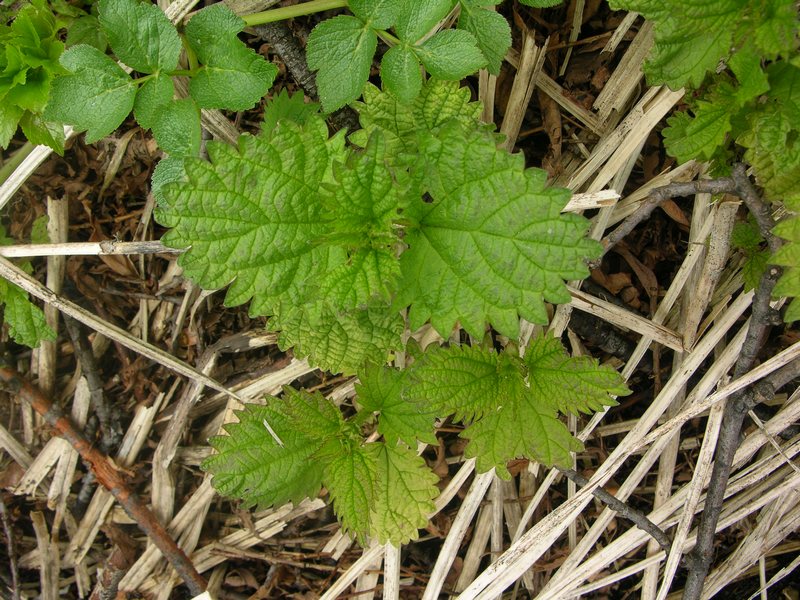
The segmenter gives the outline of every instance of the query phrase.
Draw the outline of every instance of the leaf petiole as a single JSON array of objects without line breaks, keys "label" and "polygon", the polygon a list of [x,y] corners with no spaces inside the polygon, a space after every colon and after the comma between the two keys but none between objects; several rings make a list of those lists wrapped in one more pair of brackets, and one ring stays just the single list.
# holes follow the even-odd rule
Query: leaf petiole
[{"label": "leaf petiole", "polygon": [[347,7],[347,0],[314,0],[296,5],[283,7],[242,16],[241,17],[245,22],[246,26],[256,26],[320,12],[333,9]]}]

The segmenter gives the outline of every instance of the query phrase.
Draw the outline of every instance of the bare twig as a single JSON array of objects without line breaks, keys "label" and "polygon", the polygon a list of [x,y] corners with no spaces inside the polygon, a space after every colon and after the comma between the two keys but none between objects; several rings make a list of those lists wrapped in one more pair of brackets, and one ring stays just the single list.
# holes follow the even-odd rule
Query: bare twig
[{"label": "bare twig", "polygon": [[[667,534],[650,520],[641,512],[623,502],[602,488],[596,488],[591,492],[594,496],[622,517],[632,522],[639,528],[651,536],[661,547],[669,555],[672,542]],[[559,469],[563,474],[578,485],[582,487],[588,483],[588,479],[585,478],[572,469]]]},{"label": "bare twig", "polygon": [[19,587],[19,571],[16,556],[16,547],[15,540],[8,515],[7,509],[4,501],[0,497],[0,520],[2,524],[7,544],[7,549],[8,553],[12,588],[10,591],[12,600],[20,600]]},{"label": "bare twig", "polygon": [[734,166],[732,176],[735,186],[735,194],[741,198],[755,219],[761,233],[768,245],[771,251],[774,252],[782,245],[782,241],[772,234],[772,229],[775,225],[768,206],[761,198],[747,176],[745,165],[739,163]]},{"label": "bare twig", "polygon": [[90,600],[114,600],[117,596],[118,585],[131,565],[125,553],[119,546],[115,546],[114,549],[108,559],[104,564],[102,572],[90,597]]},{"label": "bare twig", "polygon": [[199,595],[206,589],[207,583],[194,567],[192,563],[150,511],[129,488],[122,476],[106,455],[92,445],[74,425],[60,410],[33,385],[19,376],[13,369],[0,365],[0,381],[14,393],[30,404],[57,433],[71,444],[96,475],[98,481],[107,488],[128,514],[148,536],[184,581],[193,595]]}]

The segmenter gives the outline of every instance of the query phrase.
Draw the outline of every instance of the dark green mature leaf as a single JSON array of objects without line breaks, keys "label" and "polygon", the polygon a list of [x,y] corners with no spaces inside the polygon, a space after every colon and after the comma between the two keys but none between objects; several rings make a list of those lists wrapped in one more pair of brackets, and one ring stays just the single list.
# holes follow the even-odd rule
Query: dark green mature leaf
[{"label": "dark green mature leaf", "polygon": [[103,52],[108,48],[108,39],[100,24],[99,19],[93,15],[87,15],[78,18],[70,24],[67,33],[67,37],[65,43],[67,47],[83,44],[92,46]]},{"label": "dark green mature leaf", "polygon": [[497,4],[500,0],[460,0],[461,8],[458,23],[458,27],[472,34],[476,41],[487,62],[486,68],[491,74],[498,75],[503,60],[512,43],[511,29],[505,17],[496,11],[485,8]]},{"label": "dark green mature leaf", "polygon": [[28,141],[32,144],[48,146],[61,156],[64,151],[65,137],[63,125],[47,121],[39,114],[29,111],[25,111],[20,120],[19,124]]},{"label": "dark green mature leaf", "polygon": [[432,444],[438,443],[433,431],[435,412],[432,406],[425,403],[411,401],[403,397],[403,392],[407,384],[407,372],[370,363],[359,372],[360,384],[355,385],[358,401],[363,410],[380,413],[377,429],[389,445],[395,445],[399,439],[411,447],[415,447],[417,440]]},{"label": "dark green mature leaf", "polygon": [[39,346],[42,340],[56,340],[56,335],[47,324],[43,312],[29,300],[27,293],[20,288],[4,279],[0,279],[0,303],[4,305],[3,317],[9,328],[9,335],[16,342],[33,348]]},{"label": "dark green mature leaf", "polygon": [[438,32],[417,49],[419,57],[428,72],[434,77],[445,80],[459,80],[473,73],[485,65],[487,61],[477,44],[475,37],[466,30],[451,30]]},{"label": "dark green mature leaf", "polygon": [[79,45],[66,50],[61,58],[62,65],[69,70],[70,74],[58,78],[53,82],[50,101],[44,115],[45,120],[66,122],[80,130],[86,130],[86,143],[92,143],[111,133],[119,126],[132,110],[137,89],[136,84],[112,59],[93,47],[86,45]]},{"label": "dark green mature leaf", "polygon": [[160,73],[144,82],[137,91],[134,106],[134,115],[140,126],[146,129],[151,129],[161,113],[162,109],[173,101],[174,85],[171,76]]},{"label": "dark green mature leaf", "polygon": [[418,0],[414,2],[404,2],[399,12],[395,28],[400,39],[410,43],[414,43],[424,36],[453,9],[455,0]]},{"label": "dark green mature leaf", "polygon": [[399,45],[389,49],[383,57],[381,63],[381,78],[384,89],[392,93],[402,102],[407,103],[411,102],[418,96],[422,86],[422,74],[419,59],[413,47]]},{"label": "dark green mature leaf", "polygon": [[323,108],[326,112],[332,112],[357,99],[361,94],[368,79],[371,65],[377,46],[377,34],[366,24],[358,18],[345,15],[339,15],[316,26],[309,37],[307,48],[307,57],[309,68],[318,72],[317,83]]},{"label": "dark green mature leaf", "polygon": [[160,148],[168,154],[179,156],[197,156],[200,150],[201,136],[200,111],[192,98],[184,98],[177,100],[172,100],[158,109],[158,114],[152,124],[153,134]]},{"label": "dark green mature leaf", "polygon": [[349,0],[348,6],[354,15],[375,29],[388,29],[394,25],[402,9],[403,4],[403,0]]},{"label": "dark green mature leaf", "polygon": [[252,108],[266,93],[272,84],[277,73],[277,67],[249,48],[235,36],[244,28],[244,21],[233,13],[221,2],[198,12],[188,23],[186,29],[186,39],[203,65],[191,79],[189,86],[190,94],[201,108],[213,108],[233,110],[244,110]]},{"label": "dark green mature leaf", "polygon": [[100,0],[98,4],[99,20],[109,44],[116,55],[122,62],[137,71],[144,73],[154,73],[160,71],[172,71],[177,67],[181,46],[181,41],[174,26],[157,5],[136,0]]}]

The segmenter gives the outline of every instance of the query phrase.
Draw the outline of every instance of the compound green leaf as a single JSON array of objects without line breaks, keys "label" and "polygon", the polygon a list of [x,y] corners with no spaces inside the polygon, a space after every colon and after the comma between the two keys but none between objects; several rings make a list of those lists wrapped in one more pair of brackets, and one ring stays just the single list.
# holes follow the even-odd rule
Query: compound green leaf
[{"label": "compound green leaf", "polygon": [[33,348],[39,346],[42,340],[56,340],[56,335],[47,324],[43,312],[29,300],[27,293],[20,288],[4,279],[0,279],[0,303],[4,304],[4,319],[9,328],[9,334],[15,342]]},{"label": "compound green leaf", "polygon": [[308,67],[318,72],[317,83],[323,108],[327,112],[332,112],[357,99],[361,94],[368,79],[373,57],[377,47],[377,36],[373,29],[358,18],[345,15],[340,15],[324,21],[315,27],[308,39],[307,50]]},{"label": "compound green leaf", "polygon": [[377,485],[378,471],[375,452],[362,444],[342,443],[339,452],[331,455],[325,467],[324,483],[329,492],[335,511],[344,531],[355,533],[363,545],[370,530],[370,511],[374,504]]},{"label": "compound green leaf", "polygon": [[403,0],[349,0],[348,6],[355,16],[367,23],[368,26],[377,29],[388,29],[394,25],[402,8]]},{"label": "compound green leaf", "polygon": [[99,19],[93,15],[87,14],[73,21],[69,26],[65,43],[68,48],[76,45],[85,44],[92,46],[103,52],[108,48],[108,39],[100,24]]},{"label": "compound green leaf", "polygon": [[381,60],[381,78],[384,89],[395,95],[400,102],[409,103],[417,97],[422,87],[422,75],[419,60],[413,48],[409,46],[399,45],[388,50]]},{"label": "compound green leaf", "polygon": [[503,60],[512,43],[511,29],[505,17],[494,10],[489,10],[485,7],[497,4],[497,0],[460,0],[461,8],[458,23],[458,28],[467,31],[473,35],[481,52],[487,61],[486,67],[490,74],[498,75]]},{"label": "compound green leaf", "polygon": [[414,200],[408,213],[418,225],[409,228],[405,240],[409,248],[401,256],[402,277],[397,305],[411,307],[409,318],[413,330],[428,321],[446,338],[458,321],[471,335],[482,338],[487,322],[505,335],[515,338],[519,331],[519,316],[536,323],[547,323],[547,315],[544,302],[563,303],[571,300],[563,280],[585,278],[589,273],[584,261],[600,254],[599,244],[584,237],[589,222],[577,215],[561,213],[570,196],[568,190],[546,187],[546,173],[536,169],[525,169],[522,155],[512,155],[497,148],[493,134],[473,130],[467,133],[455,122],[444,126],[423,152],[427,164],[426,181],[433,201]]},{"label": "compound green leaf", "polygon": [[477,457],[476,469],[481,473],[495,468],[498,476],[505,479],[511,478],[506,466],[508,461],[518,458],[528,458],[549,466],[572,467],[572,452],[582,450],[582,444],[572,436],[566,426],[557,418],[556,413],[546,398],[542,398],[532,390],[527,390],[521,379],[516,381],[511,380],[505,388],[497,409],[487,414],[464,430],[460,435],[470,440],[465,450],[465,457]]},{"label": "compound green leaf", "polygon": [[395,29],[400,39],[407,42],[414,43],[431,31],[436,24],[447,16],[453,7],[455,0],[420,0],[413,2],[403,2],[399,12]]},{"label": "compound green leaf", "polygon": [[338,407],[318,392],[310,393],[304,391],[300,392],[288,386],[284,386],[284,394],[280,411],[292,424],[293,428],[302,434],[310,438],[317,438],[325,440],[336,437],[343,433],[347,427],[341,412]]},{"label": "compound green leaf", "polygon": [[380,413],[377,429],[389,445],[395,445],[399,439],[411,447],[416,447],[417,440],[432,444],[437,443],[433,430],[435,412],[429,404],[411,401],[403,396],[403,391],[407,381],[407,372],[389,368],[370,362],[359,373],[360,384],[355,385],[358,401],[363,410]]},{"label": "compound green leaf", "polygon": [[166,184],[161,191],[164,199],[157,212],[159,222],[173,229],[166,234],[164,242],[174,247],[192,247],[179,259],[186,273],[205,289],[218,289],[230,284],[225,301],[231,307],[252,300],[251,313],[255,315],[274,315],[282,302],[292,304],[304,301],[306,284],[334,267],[328,247],[316,242],[327,233],[319,189],[330,173],[332,161],[341,159],[341,136],[329,140],[326,124],[315,116],[302,126],[289,122],[282,123],[271,136],[241,136],[237,149],[221,143],[208,143],[210,162],[191,159],[185,161],[186,183]]},{"label": "compound green leaf", "polygon": [[100,0],[98,6],[100,23],[111,47],[118,58],[125,64],[137,71],[145,73],[154,73],[161,70],[170,72],[176,68],[181,49],[181,41],[174,26],[157,5],[136,0]]},{"label": "compound green leaf", "polygon": [[134,81],[110,58],[92,46],[79,45],[66,50],[61,57],[61,62],[71,73],[53,80],[50,100],[44,114],[44,119],[67,123],[81,130],[86,130],[86,143],[92,143],[111,133],[119,126],[132,110],[137,89]]},{"label": "compound green leaf", "polygon": [[435,511],[433,500],[440,493],[436,485],[438,478],[427,466],[422,458],[409,448],[401,444],[395,445],[380,443],[367,445],[367,450],[375,462],[377,474],[374,503],[370,508],[371,534],[381,543],[389,542],[396,545],[401,545],[418,538],[418,530],[427,524],[429,515]]},{"label": "compound green leaf", "polygon": [[200,111],[194,101],[190,98],[172,100],[161,107],[158,115],[152,125],[153,134],[160,148],[166,153],[177,156],[197,156],[200,150],[201,136]]},{"label": "compound green leaf", "polygon": [[606,406],[616,406],[613,395],[628,395],[630,391],[613,368],[598,365],[596,360],[588,356],[574,357],[568,356],[560,341],[550,336],[542,336],[532,340],[527,348],[524,359],[528,369],[528,383],[532,394],[538,397],[542,403],[549,403],[561,412],[574,414],[600,411]]},{"label": "compound green leaf", "polygon": [[270,322],[271,329],[282,330],[278,341],[282,349],[293,347],[295,356],[299,358],[308,356],[311,363],[333,373],[354,374],[367,360],[383,364],[389,358],[389,351],[402,348],[401,337],[404,323],[399,313],[390,311],[383,305],[346,312],[333,311],[323,300],[315,304],[283,308],[278,317]]},{"label": "compound green leaf", "polygon": [[172,101],[174,93],[174,85],[171,77],[163,73],[159,73],[141,85],[136,94],[134,105],[134,116],[141,127],[151,130],[162,109]]},{"label": "compound green leaf", "polygon": [[477,45],[475,37],[467,31],[456,29],[449,29],[437,33],[416,50],[427,71],[434,77],[445,80],[459,80],[475,72],[486,64],[486,59]]},{"label": "compound green leaf", "polygon": [[[224,426],[228,435],[212,437],[209,442],[217,452],[203,462],[202,468],[212,473],[214,486],[221,494],[242,499],[249,505],[265,507],[316,496],[322,484],[324,465],[314,457],[326,440],[320,436],[306,435],[298,430],[295,423],[281,411],[282,400],[269,397],[267,405],[248,404],[243,411],[237,413],[239,422]],[[278,437],[283,445],[278,444],[273,434]]]},{"label": "compound green leaf", "polygon": [[480,347],[454,346],[447,348],[437,348],[426,351],[412,369],[404,396],[442,418],[453,413],[457,420],[473,420],[483,416],[503,403],[501,398],[509,392],[505,389],[510,380],[514,386],[524,378],[523,365],[519,359],[506,354],[499,355],[493,351]]}]

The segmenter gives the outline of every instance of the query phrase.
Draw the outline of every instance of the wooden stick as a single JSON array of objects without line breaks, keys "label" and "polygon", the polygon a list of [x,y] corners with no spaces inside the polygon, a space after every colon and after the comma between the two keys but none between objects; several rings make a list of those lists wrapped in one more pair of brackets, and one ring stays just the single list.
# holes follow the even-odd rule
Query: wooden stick
[{"label": "wooden stick", "polygon": [[128,514],[148,536],[176,570],[194,596],[201,594],[207,588],[207,583],[194,567],[192,563],[150,511],[128,487],[122,476],[106,455],[93,446],[73,424],[40,390],[24,379],[12,369],[6,366],[0,366],[0,381],[11,391],[30,404],[57,433],[71,444],[95,474],[99,482],[107,488]]}]

